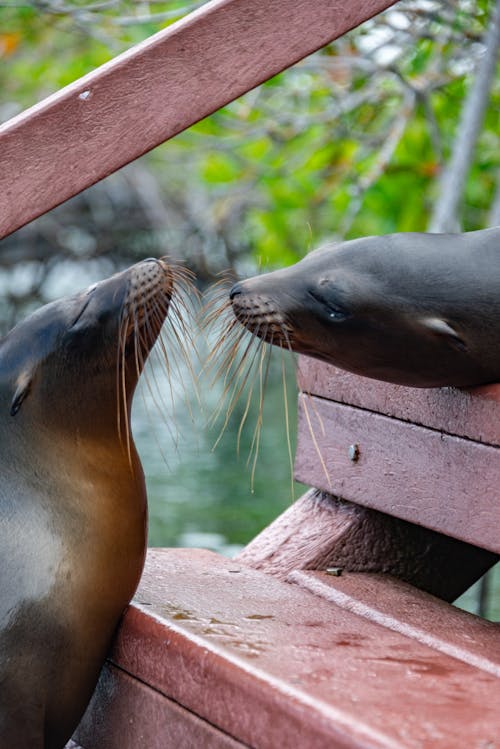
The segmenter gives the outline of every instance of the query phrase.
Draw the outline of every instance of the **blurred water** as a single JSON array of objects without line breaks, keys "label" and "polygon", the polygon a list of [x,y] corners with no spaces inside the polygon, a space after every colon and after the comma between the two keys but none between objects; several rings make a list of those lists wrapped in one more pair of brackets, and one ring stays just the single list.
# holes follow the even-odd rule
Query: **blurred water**
[{"label": "blurred water", "polygon": [[[223,424],[223,411],[217,425],[210,428],[207,423],[218,407],[224,388],[223,378],[201,377],[199,384],[199,396],[201,403],[197,402],[193,379],[188,367],[178,360],[180,372],[172,383],[172,399],[169,395],[164,375],[155,366],[155,376],[165,396],[163,404],[155,405],[154,398],[144,382],[134,401],[133,418],[133,432],[146,475],[150,516],[149,544],[153,546],[200,546],[230,555],[235,553],[292,502],[292,476],[286,437],[281,352],[276,350],[271,359],[265,395],[260,447],[252,487],[252,469],[247,463],[259,410],[259,398],[255,395],[241,438],[239,455],[237,449],[238,431],[246,403],[244,394],[240,399],[215,450],[214,446]],[[287,360],[287,383],[294,443],[296,412],[296,385],[292,359]],[[299,496],[303,489],[296,484],[295,495]],[[156,389],[151,381],[151,391]]]}]

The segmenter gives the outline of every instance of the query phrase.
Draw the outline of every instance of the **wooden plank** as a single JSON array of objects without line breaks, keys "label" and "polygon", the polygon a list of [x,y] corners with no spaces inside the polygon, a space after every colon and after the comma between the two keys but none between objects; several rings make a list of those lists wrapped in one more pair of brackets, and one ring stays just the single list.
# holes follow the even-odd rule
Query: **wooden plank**
[{"label": "wooden plank", "polygon": [[[310,396],[300,395],[299,400],[299,424],[295,476],[299,481],[340,496],[348,500],[424,526],[500,554],[500,449],[430,430],[370,412]],[[352,446],[358,446],[359,455],[352,461]],[[311,430],[315,436],[319,451],[312,442]]]},{"label": "wooden plank", "polygon": [[75,734],[83,749],[167,749],[171,747],[178,749],[244,749],[244,745],[159,693],[111,664],[107,663],[104,667],[90,704]]},{"label": "wooden plank", "polygon": [[320,0],[213,0],[177,23],[162,31],[11,120],[0,127],[0,237],[4,236],[103,178],[279,72],[393,4],[396,0],[350,0],[349,4]]},{"label": "wooden plank", "polygon": [[417,640],[500,678],[500,626],[459,610],[399,580],[392,579],[388,580],[386,576],[366,573],[343,574],[339,578],[312,571],[294,571],[288,576],[288,580],[350,611]]},{"label": "wooden plank", "polygon": [[443,388],[413,388],[390,384],[352,374],[311,358],[303,356],[299,358],[298,378],[299,386],[302,391],[335,401],[353,405],[456,435],[494,445],[500,445],[500,385],[492,385],[469,389]]},{"label": "wooden plank", "polygon": [[[112,653],[113,662],[126,672],[250,746],[266,749],[303,746],[312,749],[404,749],[451,749],[469,749],[474,746],[498,746],[500,715],[498,708],[498,681],[493,674],[442,652],[405,634],[370,620],[310,592],[243,567],[210,552],[174,549],[150,550],[135,604],[128,609]],[[101,708],[106,709],[108,692],[101,696]],[[425,605],[420,595],[414,603]]]},{"label": "wooden plank", "polygon": [[384,572],[405,581],[446,601],[453,601],[485,573],[498,559],[496,554],[394,517],[311,489],[292,505],[251,541],[236,557],[236,561],[286,580],[293,570],[324,570],[329,567],[339,567],[344,570],[362,572]]}]

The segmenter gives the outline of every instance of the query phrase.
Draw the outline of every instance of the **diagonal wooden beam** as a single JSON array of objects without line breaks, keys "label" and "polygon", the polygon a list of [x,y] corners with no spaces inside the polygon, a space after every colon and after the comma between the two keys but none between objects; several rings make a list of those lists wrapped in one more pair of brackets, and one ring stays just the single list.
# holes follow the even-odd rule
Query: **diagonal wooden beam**
[{"label": "diagonal wooden beam", "polygon": [[331,0],[213,0],[198,10],[0,126],[0,237],[5,236],[135,159],[289,66],[393,4],[397,0],[352,0],[342,3]]}]

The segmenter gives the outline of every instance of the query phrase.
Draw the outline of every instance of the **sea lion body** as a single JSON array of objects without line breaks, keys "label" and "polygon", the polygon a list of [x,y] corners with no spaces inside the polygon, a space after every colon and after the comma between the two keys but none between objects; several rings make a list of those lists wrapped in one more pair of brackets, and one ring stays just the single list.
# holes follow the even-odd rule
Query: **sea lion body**
[{"label": "sea lion body", "polygon": [[500,228],[460,234],[436,234],[410,233],[362,238],[317,249],[293,266],[242,281],[234,286],[230,295],[235,316],[254,333],[268,341],[317,358],[358,374],[395,383],[420,387],[476,385],[500,380]]},{"label": "sea lion body", "polygon": [[[71,736],[89,700],[118,620],[133,594],[142,569],[146,545],[146,492],[141,465],[131,438],[125,432],[133,393],[142,365],[167,313],[172,283],[166,262],[146,261],[79,294],[45,306],[15,327],[0,343],[0,749],[61,749]],[[160,300],[161,314],[148,321],[147,308]]]}]

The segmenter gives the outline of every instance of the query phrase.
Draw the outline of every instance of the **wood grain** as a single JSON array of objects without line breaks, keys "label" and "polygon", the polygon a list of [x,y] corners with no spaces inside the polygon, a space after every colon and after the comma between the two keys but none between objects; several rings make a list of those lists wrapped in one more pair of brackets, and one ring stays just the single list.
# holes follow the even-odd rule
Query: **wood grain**
[{"label": "wood grain", "polygon": [[[481,444],[438,432],[364,410],[301,394],[299,398],[299,423],[295,477],[302,482],[360,504],[421,525],[500,554],[500,448]],[[358,445],[359,455],[358,460],[351,460],[350,445]],[[311,437],[313,431],[319,452]]]},{"label": "wood grain", "polygon": [[328,0],[213,0],[177,23],[162,31],[6,123],[0,127],[0,237],[4,236],[103,178],[279,72],[393,4],[396,0],[352,0],[348,3],[334,3]]},{"label": "wood grain", "polygon": [[496,384],[468,389],[444,388],[412,388],[383,382],[350,373],[303,355],[299,358],[298,379],[300,389],[323,398],[356,406],[452,434],[494,445],[500,445],[500,385]]},{"label": "wood grain", "polygon": [[[353,611],[338,596],[350,578],[341,578],[333,601],[334,591],[310,592],[314,581],[300,579],[300,585],[281,582],[211,553],[198,550],[149,550],[145,571],[134,604],[128,609],[111,655],[113,662],[136,682],[140,707],[143,684],[155,691],[159,707],[162,699],[173,701],[248,746],[266,749],[305,747],[309,749],[469,749],[482,746],[496,746],[500,730],[497,677],[482,665],[488,653],[473,644],[476,633],[481,637],[484,627],[476,628],[471,615],[447,609],[424,594],[406,590],[404,603],[394,617],[407,617],[416,606],[433,613],[427,626],[422,615],[417,629],[430,631],[429,642],[422,642],[409,626],[401,631]],[[446,639],[448,626],[465,630],[461,651],[455,657],[435,647],[440,639]],[[112,685],[100,690],[87,721],[99,721],[114,699]],[[121,749],[121,744],[82,744],[88,749]],[[365,597],[360,585],[345,589],[344,595]],[[380,596],[391,581],[385,579],[374,592]],[[498,638],[488,631],[490,647],[497,648]],[[129,714],[125,712],[121,731],[124,736]],[[368,593],[365,609],[374,611]]]},{"label": "wood grain", "polygon": [[210,724],[112,664],[107,663],[104,667],[90,704],[76,734],[81,746],[74,749],[166,749],[171,746],[179,749],[245,749],[245,745],[233,739]]},{"label": "wood grain", "polygon": [[404,581],[439,598],[451,602],[464,592],[497,561],[498,556],[491,552],[421,526],[316,490],[309,490],[252,540],[236,557],[236,561],[285,580],[293,570],[324,570],[330,566],[353,572],[382,572]]},{"label": "wood grain", "polygon": [[464,612],[415,589],[404,582],[381,575],[363,573],[342,575],[335,577],[312,571],[295,571],[289,575],[288,580],[350,611],[410,637],[494,675],[500,679],[500,627],[494,623]]}]

